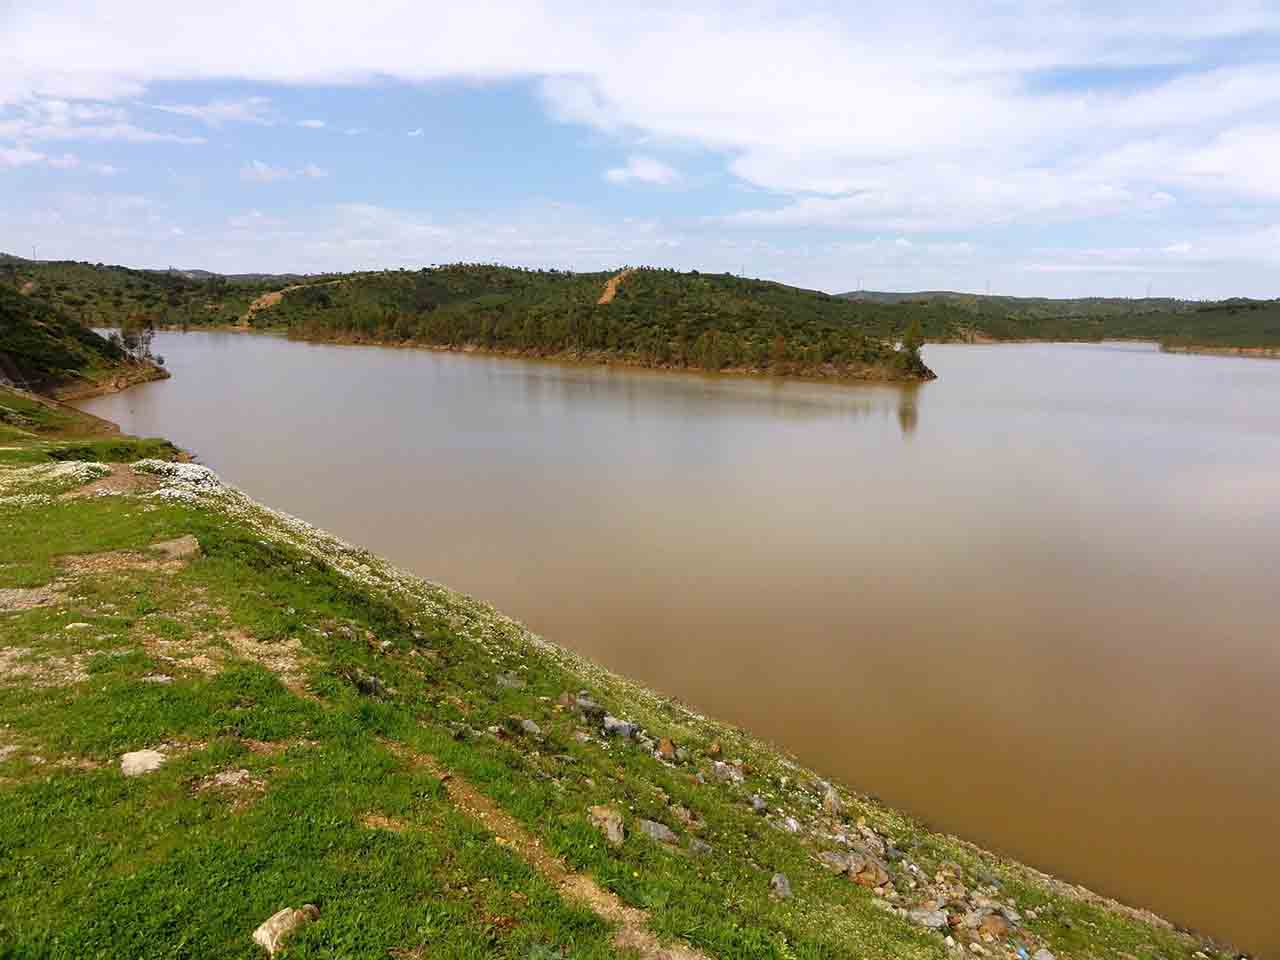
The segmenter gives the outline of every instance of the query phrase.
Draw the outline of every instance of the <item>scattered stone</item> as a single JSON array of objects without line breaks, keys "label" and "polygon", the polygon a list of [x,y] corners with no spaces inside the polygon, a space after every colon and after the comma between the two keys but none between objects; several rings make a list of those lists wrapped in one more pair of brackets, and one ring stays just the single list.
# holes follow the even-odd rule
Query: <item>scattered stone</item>
[{"label": "scattered stone", "polygon": [[890,881],[890,877],[885,866],[874,857],[868,854],[860,852],[850,853],[848,874],[855,883],[870,888],[882,887]]},{"label": "scattered stone", "polygon": [[842,813],[842,804],[838,795],[834,788],[828,786],[823,797],[823,808],[825,812],[832,816],[837,817]]},{"label": "scattered stone", "polygon": [[260,925],[253,933],[253,941],[266,950],[268,956],[273,956],[281,947],[286,936],[305,923],[319,919],[319,911],[313,904],[307,904],[298,909],[286,908],[278,912]]},{"label": "scattered stone", "polygon": [[825,851],[819,854],[819,859],[824,867],[838,873],[846,873],[849,868],[849,855],[834,851]]},{"label": "scattered stone", "polygon": [[352,682],[361,693],[369,696],[382,697],[387,696],[389,691],[379,678],[357,667],[351,678]]},{"label": "scattered stone", "polygon": [[662,737],[658,745],[657,752],[659,758],[668,762],[672,762],[676,760],[677,754],[676,748],[671,739],[667,737]]},{"label": "scattered stone", "polygon": [[525,733],[538,738],[542,735],[542,731],[536,722],[531,719],[523,719],[520,724],[521,728]]},{"label": "scattered stone", "polygon": [[745,778],[742,772],[733,765],[717,760],[712,763],[712,773],[714,777],[722,782],[741,783]]},{"label": "scattered stone", "polygon": [[604,715],[602,723],[604,733],[609,736],[618,736],[624,739],[629,739],[635,736],[636,730],[635,725],[609,715]]},{"label": "scattered stone", "polygon": [[580,731],[575,731],[574,738],[580,743],[589,743],[592,738],[588,732],[579,730]]},{"label": "scattered stone", "polygon": [[909,916],[911,920],[929,929],[940,930],[945,928],[949,922],[945,911],[937,910],[918,909],[910,911]]},{"label": "scattered stone", "polygon": [[157,684],[168,684],[173,682],[173,677],[162,674],[151,674],[141,677],[142,682]]},{"label": "scattered stone", "polygon": [[604,833],[607,842],[613,846],[620,846],[625,838],[625,830],[622,817],[617,811],[610,807],[601,805],[590,807],[588,813],[590,822]]},{"label": "scattered stone", "polygon": [[84,622],[74,622],[66,625],[65,629],[69,631],[76,631],[91,628],[91,624]]},{"label": "scattered stone", "polygon": [[788,879],[785,874],[779,872],[774,874],[770,881],[770,890],[772,895],[779,899],[786,899],[792,896],[791,886]]},{"label": "scattered stone", "polygon": [[983,956],[987,953],[986,949],[976,942],[974,942],[969,944],[970,951],[976,955]]},{"label": "scattered stone", "polygon": [[637,734],[637,739],[642,749],[648,753],[656,755],[656,751],[657,743],[653,739],[642,734]]},{"label": "scattered stone", "polygon": [[164,763],[166,759],[165,755],[155,750],[142,750],[124,754],[121,758],[121,770],[124,776],[133,777],[146,774],[159,769]]},{"label": "scattered stone", "polygon": [[678,763],[683,764],[687,762],[689,758],[689,753],[684,747],[677,747],[675,753],[675,761]]},{"label": "scattered stone", "polygon": [[496,680],[497,684],[504,689],[519,690],[524,689],[526,685],[523,679],[513,672],[505,672],[497,675]]},{"label": "scattered stone", "polygon": [[678,837],[670,828],[659,822],[648,820],[641,820],[638,827],[643,833],[660,842],[670,844],[678,843]]},{"label": "scattered stone", "polygon": [[712,846],[699,838],[695,837],[690,837],[688,844],[689,851],[693,854],[701,856],[710,854],[713,850]]},{"label": "scattered stone", "polygon": [[1041,948],[1033,955],[1032,960],[1056,960],[1055,956],[1047,949]]},{"label": "scattered stone", "polygon": [[750,803],[753,810],[756,814],[762,816],[766,814],[768,809],[767,803],[758,795],[752,795],[750,799]]},{"label": "scattered stone", "polygon": [[579,695],[575,702],[577,709],[581,712],[583,716],[589,719],[603,719],[605,715],[604,708],[594,701],[583,695]]},{"label": "scattered stone", "polygon": [[797,833],[801,830],[799,822],[794,817],[788,816],[781,822],[781,826],[786,832],[793,833]]},{"label": "scattered stone", "polygon": [[980,936],[989,936],[997,940],[1006,937],[1012,928],[1007,919],[999,914],[992,913],[983,917],[977,928]]}]

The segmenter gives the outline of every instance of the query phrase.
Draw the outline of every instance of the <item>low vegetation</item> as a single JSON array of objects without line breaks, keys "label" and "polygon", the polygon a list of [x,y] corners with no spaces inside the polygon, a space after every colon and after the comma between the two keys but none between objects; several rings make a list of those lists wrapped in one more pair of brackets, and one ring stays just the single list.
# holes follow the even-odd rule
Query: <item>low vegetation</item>
[{"label": "low vegetation", "polygon": [[891,310],[914,307],[949,308],[921,315],[926,338],[936,341],[986,339],[1004,340],[1096,341],[1106,339],[1151,340],[1171,349],[1194,348],[1280,350],[1280,300],[1254,300],[1239,298],[1213,302],[1184,301],[1166,298],[1125,299],[1119,298],[1086,298],[1074,299],[1022,298],[939,292],[899,294],[862,291],[841,296],[865,306]]},{"label": "low vegetation", "polygon": [[[22,420],[0,443],[0,804],[0,956],[8,958],[248,958],[266,955],[251,938],[261,923],[284,909],[315,905],[279,946],[278,958],[510,958],[516,960],[755,958],[790,960],[845,957],[1172,960],[1223,954],[1166,924],[929,829],[844,785],[826,783],[778,750],[605,671],[545,641],[479,602],[402,573],[377,557],[254,502],[157,442],[103,437],[101,422],[1,387],[0,406]],[[67,461],[81,443],[100,455]]]},{"label": "low vegetation", "polygon": [[36,390],[71,396],[116,389],[130,384],[165,376],[164,372],[146,354],[141,339],[103,338],[54,307],[0,285],[0,382],[8,381]]}]

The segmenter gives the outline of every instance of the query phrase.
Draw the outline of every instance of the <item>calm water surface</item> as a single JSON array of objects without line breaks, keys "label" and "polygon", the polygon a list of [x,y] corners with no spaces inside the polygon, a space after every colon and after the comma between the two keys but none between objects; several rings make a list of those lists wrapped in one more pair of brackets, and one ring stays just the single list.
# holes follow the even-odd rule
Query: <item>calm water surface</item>
[{"label": "calm water surface", "polygon": [[381,348],[308,345],[246,334],[192,333],[156,337],[175,378],[84,404],[130,432],[168,436],[253,495],[390,557],[408,569],[482,597],[551,638],[788,747],[809,763],[944,828],[1269,956],[1280,956],[1275,896],[1280,846],[1280,362],[1166,355],[1139,345],[929,346],[926,358],[941,380],[915,390],[781,383],[565,366]]}]

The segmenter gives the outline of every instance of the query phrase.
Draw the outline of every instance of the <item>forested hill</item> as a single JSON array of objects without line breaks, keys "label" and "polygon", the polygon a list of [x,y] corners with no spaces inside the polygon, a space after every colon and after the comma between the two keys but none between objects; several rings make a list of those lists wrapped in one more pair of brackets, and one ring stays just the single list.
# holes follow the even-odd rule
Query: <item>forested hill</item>
[{"label": "forested hill", "polygon": [[925,305],[904,310],[862,306],[822,293],[732,276],[640,269],[615,274],[558,272],[462,264],[421,270],[359,274],[321,284],[309,284],[286,291],[278,303],[255,312],[251,321],[257,326],[284,327],[300,338],[387,342],[415,342],[458,349],[480,349],[521,355],[583,357],[653,367],[771,373],[835,379],[931,379],[915,348],[895,349],[894,341],[907,336],[912,317],[954,311],[954,307]]},{"label": "forested hill", "polygon": [[53,307],[0,285],[0,379],[31,390],[62,396],[76,396],[112,390],[134,383],[166,376],[161,369],[145,357],[132,355],[122,342],[105,339]]},{"label": "forested hill", "polygon": [[908,293],[858,291],[839,295],[843,298],[868,307],[878,305],[891,309],[917,306],[950,307],[950,311],[923,314],[926,339],[937,341],[985,338],[1000,340],[1072,340],[1137,339],[1155,341],[1169,348],[1280,348],[1280,300],[1232,299],[1206,302],[1159,298],[1090,298],[1062,299],[989,296],[943,291]]}]

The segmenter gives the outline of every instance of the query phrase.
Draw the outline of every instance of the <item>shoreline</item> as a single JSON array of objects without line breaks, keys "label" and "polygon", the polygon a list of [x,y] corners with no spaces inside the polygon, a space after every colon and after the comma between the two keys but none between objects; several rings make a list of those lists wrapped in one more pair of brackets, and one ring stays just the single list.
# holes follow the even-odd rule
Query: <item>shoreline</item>
[{"label": "shoreline", "polygon": [[[1079,908],[1092,926],[1104,915],[1117,923],[1132,923],[1137,940],[1189,958],[1194,951],[1225,949],[1144,909],[1131,907],[951,835],[933,832],[927,825],[860,792],[824,781],[790,754],[736,726],[705,717],[677,701],[541,637],[477,599],[404,572],[386,560],[253,499],[221,481],[208,469],[147,461],[127,469],[155,484],[136,494],[152,504],[193,511],[233,535],[237,530],[281,550],[296,551],[336,573],[353,593],[393,605],[425,630],[427,621],[442,623],[479,649],[490,681],[505,689],[502,699],[526,689],[547,696],[522,700],[523,711],[539,711],[536,724],[548,729],[582,713],[577,707],[547,710],[545,703],[566,680],[540,680],[548,671],[590,691],[590,697],[639,730],[620,739],[594,732],[573,749],[576,756],[604,748],[603,761],[618,766],[627,794],[647,796],[653,783],[670,793],[677,777],[688,777],[707,822],[722,814],[739,829],[751,822],[773,828],[770,839],[798,847],[806,859],[823,865],[830,851],[867,850],[885,879],[873,888],[856,879],[848,891],[944,948],[943,933],[1004,957],[1004,951],[945,918],[958,917],[946,904],[956,897],[1011,938],[1059,957],[1097,956],[1091,939],[1079,953],[1056,942],[1057,919]],[[464,713],[449,739],[459,737],[454,763],[465,771],[462,749],[478,743],[515,763],[521,752],[519,734],[487,731]],[[770,798],[766,814],[757,815],[746,802],[751,788]],[[686,758],[659,756],[658,734],[679,745]],[[420,659],[431,651],[410,641],[404,656]],[[520,769],[516,786],[533,787],[532,770]],[[717,846],[730,842],[715,829],[701,834]],[[384,654],[362,669],[391,670]],[[592,731],[589,715],[569,724]],[[216,550],[217,539],[199,538],[203,548]],[[995,887],[983,882],[984,875],[1004,878]],[[262,589],[255,577],[238,586]],[[804,879],[795,864],[787,869]]]}]

